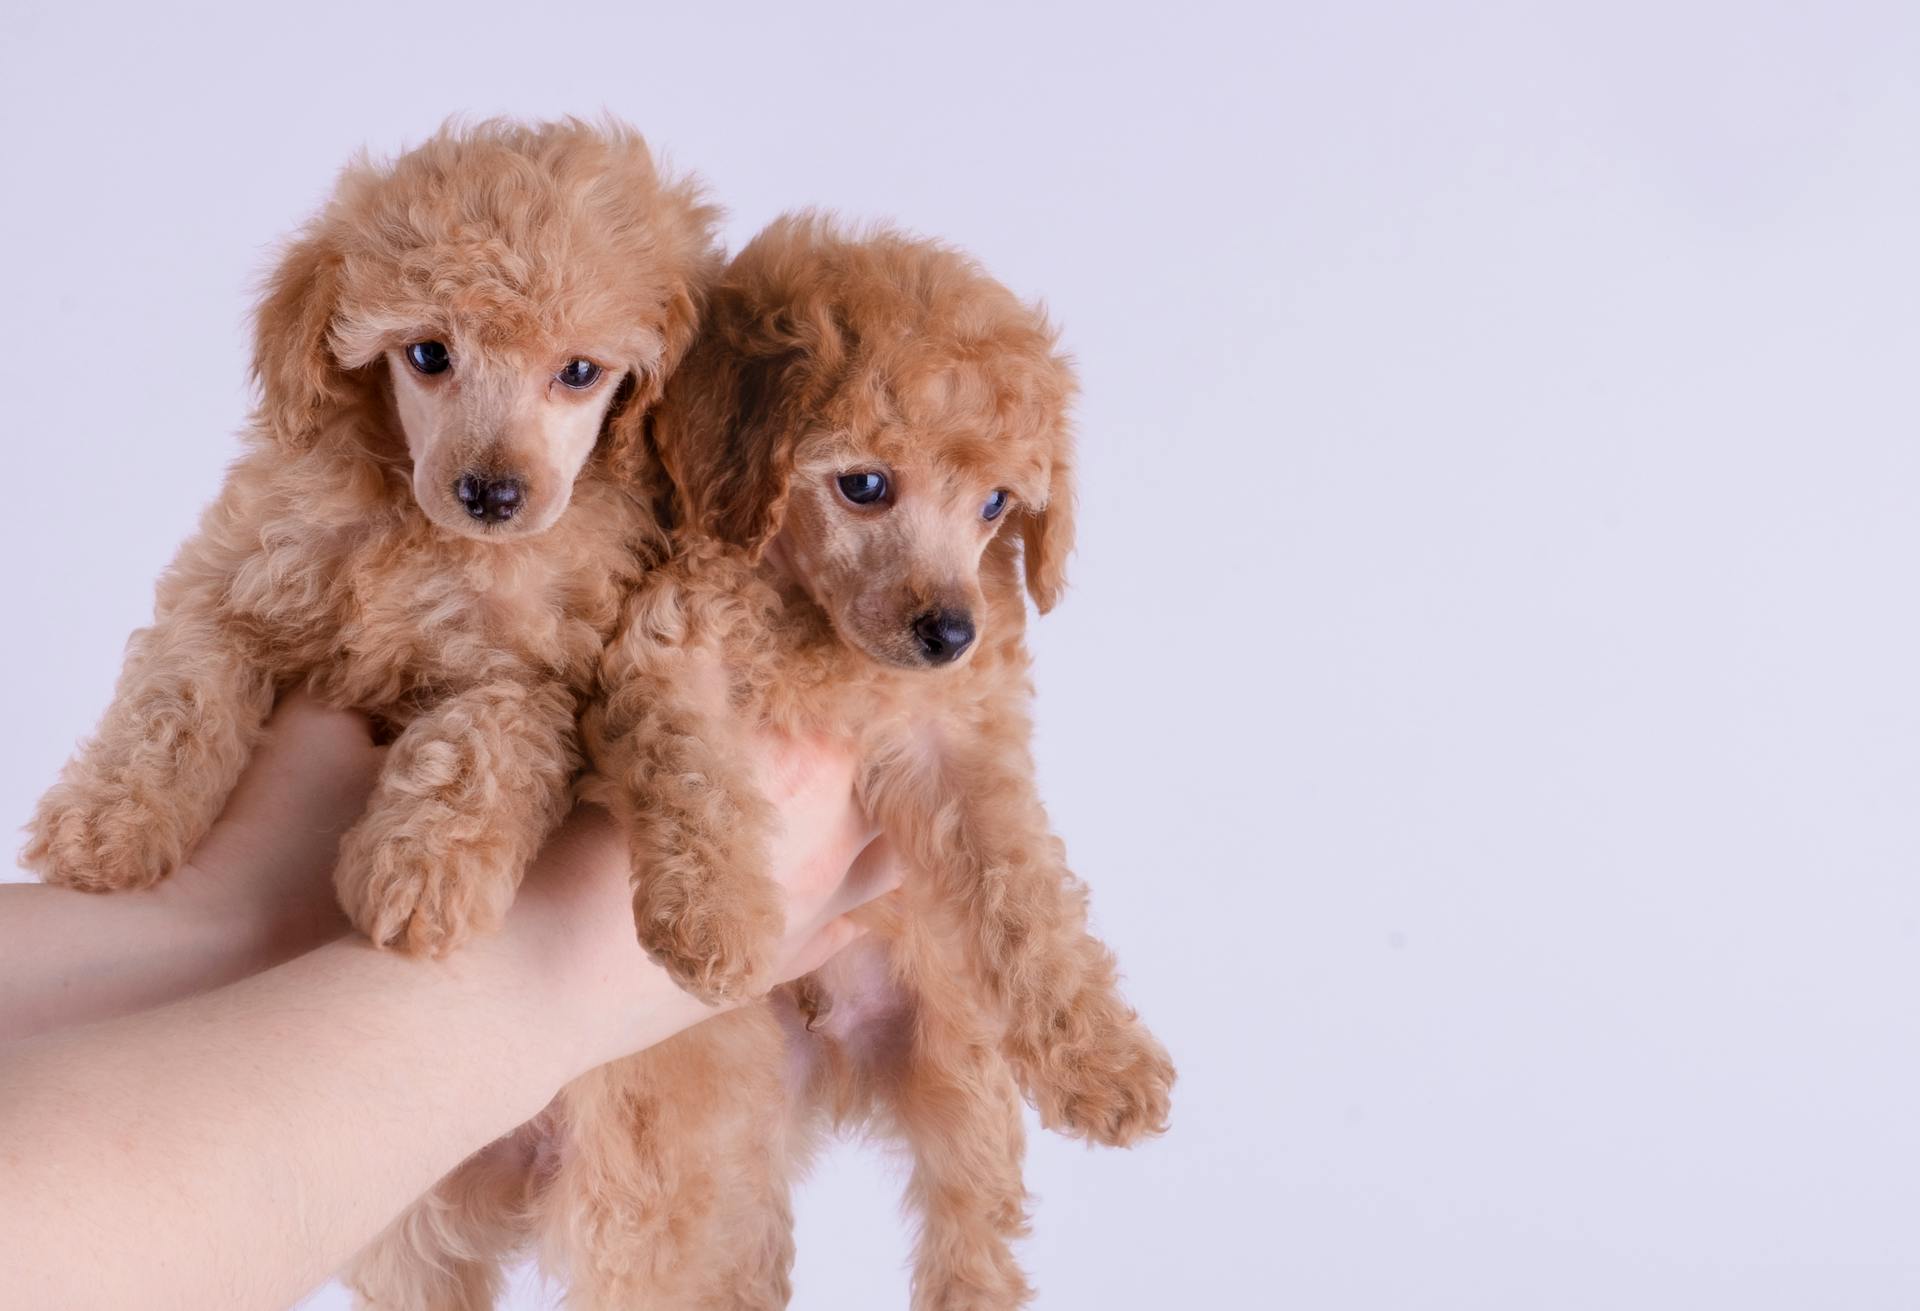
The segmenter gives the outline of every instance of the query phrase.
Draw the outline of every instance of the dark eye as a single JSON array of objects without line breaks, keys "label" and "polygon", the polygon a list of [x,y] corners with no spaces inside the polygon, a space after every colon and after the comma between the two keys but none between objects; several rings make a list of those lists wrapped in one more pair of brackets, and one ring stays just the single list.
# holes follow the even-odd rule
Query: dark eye
[{"label": "dark eye", "polygon": [[865,505],[877,502],[886,494],[888,487],[887,479],[883,474],[869,471],[841,475],[837,480],[840,491],[851,502],[858,505]]},{"label": "dark eye", "polygon": [[986,500],[981,511],[981,517],[987,521],[992,521],[998,518],[1005,509],[1009,499],[1009,494],[1004,490],[996,490]]},{"label": "dark eye", "polygon": [[438,341],[424,341],[411,344],[406,349],[406,357],[415,371],[424,375],[435,375],[445,372],[450,366],[450,355],[445,345]]},{"label": "dark eye", "polygon": [[556,375],[558,381],[569,388],[584,389],[593,385],[601,377],[603,370],[600,366],[584,358],[577,358],[568,362]]}]

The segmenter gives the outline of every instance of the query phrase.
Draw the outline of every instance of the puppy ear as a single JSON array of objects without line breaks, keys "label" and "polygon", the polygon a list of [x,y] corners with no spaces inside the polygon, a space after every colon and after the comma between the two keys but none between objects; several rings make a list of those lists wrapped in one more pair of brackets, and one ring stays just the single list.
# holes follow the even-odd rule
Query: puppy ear
[{"label": "puppy ear", "polygon": [[832,306],[829,285],[811,251],[820,237],[807,221],[790,217],[775,221],[736,256],[713,291],[700,338],[668,385],[654,424],[655,446],[675,490],[684,526],[739,547],[756,560],[783,523],[796,450],[809,414],[817,414],[841,384],[851,344]]},{"label": "puppy ear", "polygon": [[655,438],[660,458],[677,494],[687,526],[745,550],[756,561],[784,519],[796,437],[792,400],[804,354],[798,350],[749,357],[734,344],[710,334],[698,345],[672,379],[656,417]]},{"label": "puppy ear", "polygon": [[1052,610],[1066,588],[1065,565],[1074,547],[1076,502],[1070,438],[1063,432],[1057,443],[1050,474],[1047,504],[1024,512],[1021,524],[1024,564],[1028,589],[1042,615]]},{"label": "puppy ear", "polygon": [[618,476],[630,482],[644,480],[648,471],[650,448],[648,440],[651,413],[663,397],[667,381],[680,368],[697,335],[705,294],[704,281],[691,281],[676,288],[664,319],[662,348],[658,360],[645,372],[627,377],[606,420],[603,451],[609,466]]},{"label": "puppy ear", "polygon": [[292,244],[269,280],[256,314],[252,370],[262,393],[261,414],[270,432],[296,450],[312,447],[329,411],[346,397],[341,371],[332,353],[329,336],[338,290],[341,262],[328,243],[319,235],[308,235]]},{"label": "puppy ear", "polygon": [[725,264],[714,233],[722,212],[705,201],[699,185],[689,178],[669,183],[661,180],[645,142],[628,128],[617,127],[614,134],[621,149],[619,175],[624,179],[620,191],[646,215],[650,264],[666,272],[667,284],[660,289],[663,302],[640,311],[649,322],[657,321],[661,336],[657,355],[627,379],[606,424],[603,451],[611,470],[630,483],[652,484],[658,476],[652,436],[654,410],[700,334],[710,296]]}]

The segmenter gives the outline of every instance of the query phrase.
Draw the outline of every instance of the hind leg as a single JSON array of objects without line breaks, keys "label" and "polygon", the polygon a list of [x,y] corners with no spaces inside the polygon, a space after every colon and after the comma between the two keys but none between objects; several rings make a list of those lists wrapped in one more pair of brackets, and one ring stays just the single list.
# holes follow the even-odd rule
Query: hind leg
[{"label": "hind leg", "polygon": [[525,1240],[529,1226],[537,1128],[532,1127],[488,1147],[459,1166],[356,1256],[342,1277],[355,1290],[357,1306],[384,1311],[483,1311],[494,1306],[502,1285],[504,1260]]},{"label": "hind leg", "polygon": [[1025,1305],[1032,1294],[1011,1246],[1027,1234],[1023,1177],[1024,1136],[1018,1087],[993,1035],[959,1015],[946,1016],[922,997],[911,1045],[890,1098],[892,1117],[911,1149],[914,1163],[907,1198],[922,1220],[914,1262],[912,1305],[915,1311],[1000,1311]]},{"label": "hind leg", "polygon": [[879,905],[861,913],[875,932],[836,957],[810,982],[831,996],[831,1007],[805,1006],[829,1053],[814,1090],[843,1124],[870,1120],[879,1136],[905,1141],[914,1161],[906,1202],[920,1222],[914,1257],[912,1307],[917,1311],[999,1311],[1024,1305],[1032,1294],[1011,1248],[1027,1232],[1022,1171],[1024,1136],[1018,1087],[1001,1049],[998,1029],[951,947],[938,941],[922,908]]},{"label": "hind leg", "polygon": [[570,1283],[570,1305],[597,1311],[632,1307],[776,1311],[788,1303],[793,1250],[787,1180],[781,1033],[763,1004],[704,1023],[641,1055],[599,1069],[564,1090],[561,1103],[566,1146],[543,1221],[542,1247],[551,1269]]}]

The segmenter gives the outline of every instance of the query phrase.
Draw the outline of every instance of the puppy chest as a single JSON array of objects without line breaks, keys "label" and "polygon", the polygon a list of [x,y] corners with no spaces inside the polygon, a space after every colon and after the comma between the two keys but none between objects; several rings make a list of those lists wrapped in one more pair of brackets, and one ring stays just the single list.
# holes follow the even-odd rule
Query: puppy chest
[{"label": "puppy chest", "polygon": [[250,618],[270,629],[279,660],[318,679],[335,697],[372,709],[497,677],[552,677],[584,686],[599,652],[612,598],[595,603],[595,582],[536,568],[478,568],[434,560],[397,560],[378,568],[346,562],[326,590]]}]

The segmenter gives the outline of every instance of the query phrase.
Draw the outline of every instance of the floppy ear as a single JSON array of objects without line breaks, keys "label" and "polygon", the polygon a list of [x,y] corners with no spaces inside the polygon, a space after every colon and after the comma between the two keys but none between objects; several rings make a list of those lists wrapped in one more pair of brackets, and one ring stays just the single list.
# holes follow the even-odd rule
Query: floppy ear
[{"label": "floppy ear", "polygon": [[687,283],[676,288],[665,315],[662,349],[653,366],[643,374],[630,375],[623,383],[605,423],[604,452],[610,468],[627,481],[641,480],[646,473],[649,451],[647,440],[650,414],[662,398],[668,382],[681,365],[697,335],[705,287]]},{"label": "floppy ear", "polygon": [[1057,603],[1066,586],[1065,563],[1073,548],[1075,533],[1075,495],[1070,438],[1064,432],[1057,443],[1050,474],[1047,504],[1024,512],[1021,525],[1025,573],[1029,590],[1040,613],[1048,613]]},{"label": "floppy ear", "polygon": [[744,549],[754,561],[779,528],[784,516],[796,439],[793,387],[805,353],[795,350],[752,356],[711,334],[698,345],[671,381],[656,418],[655,443],[690,528]]},{"label": "floppy ear", "polygon": [[345,398],[344,380],[328,340],[340,279],[340,259],[322,237],[308,234],[289,247],[267,285],[256,314],[252,371],[262,391],[261,413],[273,434],[296,450],[312,447],[329,410]]}]

